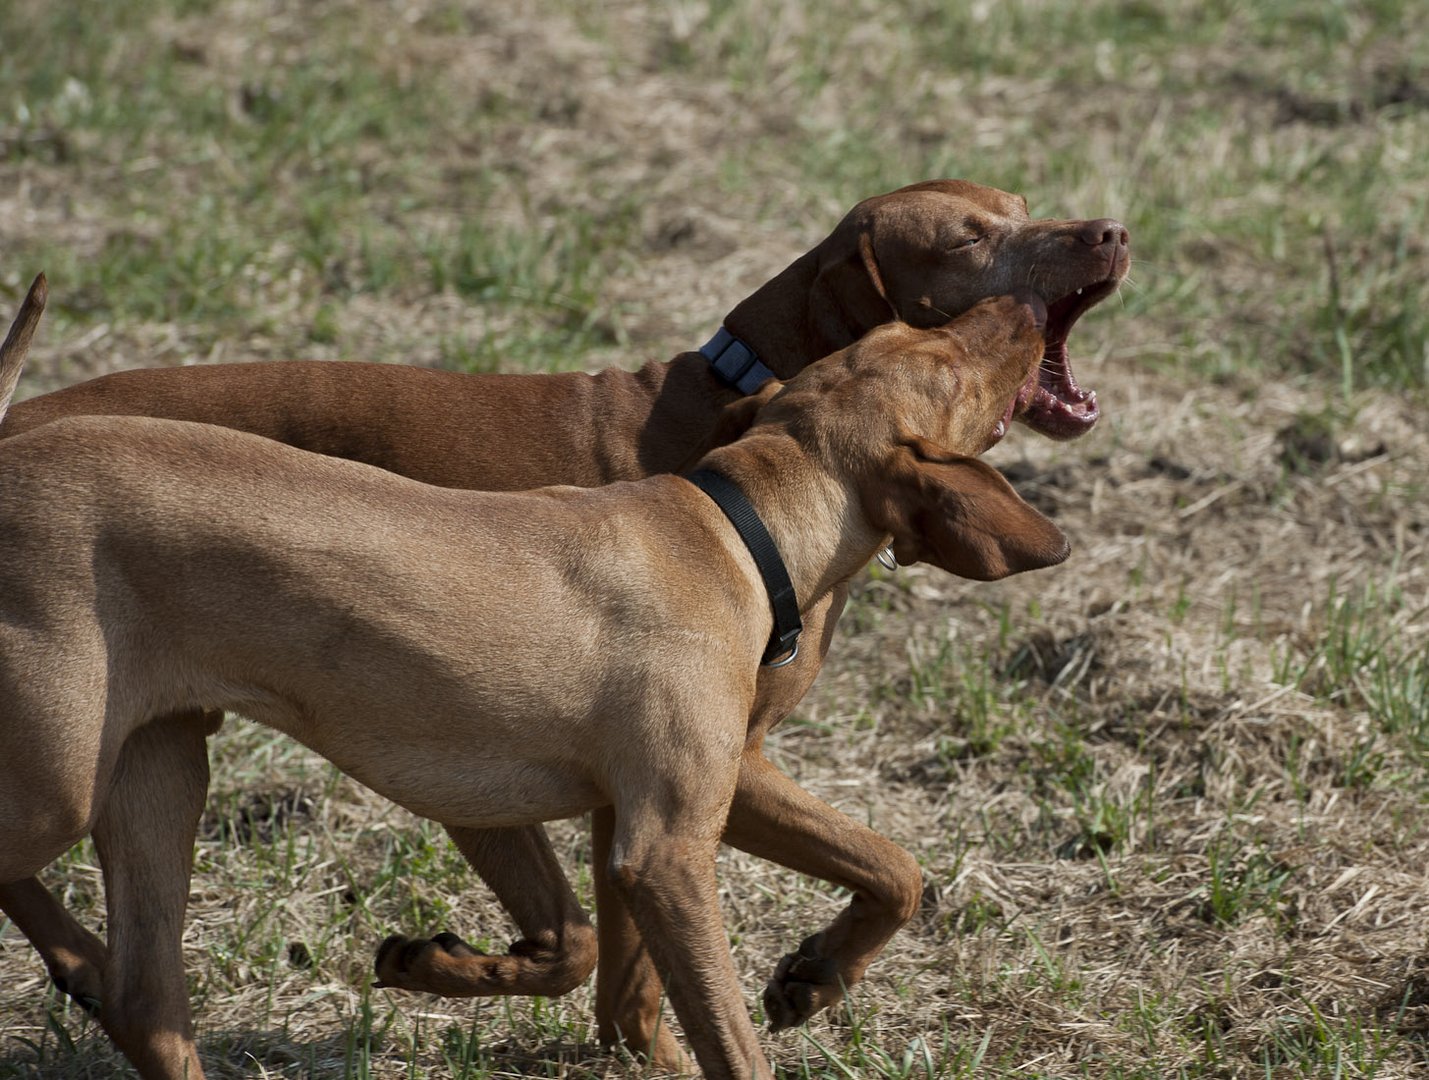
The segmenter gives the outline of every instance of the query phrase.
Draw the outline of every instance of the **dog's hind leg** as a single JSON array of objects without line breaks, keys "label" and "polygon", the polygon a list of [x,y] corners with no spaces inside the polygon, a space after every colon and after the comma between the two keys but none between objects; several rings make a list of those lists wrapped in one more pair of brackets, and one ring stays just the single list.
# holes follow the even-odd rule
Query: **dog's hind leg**
[{"label": "dog's hind leg", "polygon": [[557,861],[544,828],[534,826],[478,829],[447,827],[450,835],[471,866],[489,886],[517,924],[522,936],[505,955],[486,955],[446,932],[430,939],[410,939],[394,934],[380,945],[375,964],[379,985],[456,997],[503,995],[559,996],[575,988],[587,979],[596,963],[596,934]]},{"label": "dog's hind leg", "polygon": [[[0,909],[20,930],[39,953],[55,986],[92,1014],[99,1012],[104,973],[108,952],[105,942],[80,924],[38,879],[33,878],[0,886]],[[187,739],[169,749],[179,754],[185,746],[199,757],[193,762],[164,779],[167,791],[150,791],[148,798],[165,798],[180,806],[187,800],[191,806],[196,802],[200,812],[206,791],[193,781],[206,775],[206,748]],[[164,723],[190,723],[200,725],[206,735],[217,731],[223,714],[194,712],[176,716]]]},{"label": "dog's hind leg", "polygon": [[206,735],[211,728],[201,714],[187,713],[151,721],[131,734],[122,749],[111,787],[92,833],[107,887],[109,958],[104,968],[99,1021],[146,1080],[201,1080],[203,1072],[194,1047],[181,945],[193,854],[193,842],[208,783]]}]

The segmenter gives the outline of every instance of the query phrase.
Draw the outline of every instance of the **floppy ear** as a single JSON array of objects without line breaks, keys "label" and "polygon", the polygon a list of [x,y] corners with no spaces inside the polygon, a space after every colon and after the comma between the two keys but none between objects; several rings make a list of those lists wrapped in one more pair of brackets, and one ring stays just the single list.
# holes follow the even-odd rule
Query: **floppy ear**
[{"label": "floppy ear", "polygon": [[761,409],[784,387],[784,383],[776,379],[769,379],[753,394],[736,399],[721,409],[713,427],[675,472],[682,473],[691,468],[710,451],[737,440],[753,425]]},{"label": "floppy ear", "polygon": [[843,255],[834,254],[821,264],[810,292],[809,313],[811,328],[827,347],[825,352],[832,352],[850,345],[873,327],[899,319],[897,311],[887,294],[875,257],[873,239],[870,231],[865,228],[858,230],[856,243]]},{"label": "floppy ear", "polygon": [[974,458],[959,456],[914,437],[896,448],[880,478],[866,485],[860,496],[872,524],[893,534],[895,556],[900,563],[927,561],[961,577],[977,580],[996,580],[1016,573],[1058,564],[1070,554],[1067,538],[1055,524],[1024,501],[997,470]]}]

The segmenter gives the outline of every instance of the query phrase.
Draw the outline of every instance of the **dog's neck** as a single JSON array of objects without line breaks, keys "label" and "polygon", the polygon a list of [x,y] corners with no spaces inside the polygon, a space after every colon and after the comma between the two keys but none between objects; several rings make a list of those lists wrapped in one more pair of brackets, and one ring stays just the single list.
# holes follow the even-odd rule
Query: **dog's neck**
[{"label": "dog's neck", "polygon": [[[640,433],[637,453],[641,475],[648,475],[690,468],[725,406],[741,396],[711,371],[709,363],[699,352],[687,352],[668,362],[651,362],[636,372],[611,371],[597,377],[622,381],[621,400],[633,400],[632,389],[647,399],[646,420]],[[850,344],[851,340],[829,341],[814,329],[810,303],[817,276],[817,249],[804,255],[733,308],[723,322],[727,329],[750,347],[781,380],[789,379],[817,360]],[[605,481],[630,477],[611,471]]]},{"label": "dog's neck", "polygon": [[818,273],[818,252],[818,247],[797,259],[778,275],[733,307],[722,323],[732,334],[753,349],[763,363],[782,380],[787,380],[815,361],[852,343],[852,336],[847,340],[829,340],[815,328],[810,303]]},{"label": "dog's neck", "polygon": [[818,454],[812,453],[786,432],[776,430],[748,435],[735,443],[714,450],[701,460],[698,467],[718,472],[739,485],[769,531],[786,566],[802,613],[860,570],[887,541],[887,534],[877,532],[865,517],[854,478],[831,470]]}]

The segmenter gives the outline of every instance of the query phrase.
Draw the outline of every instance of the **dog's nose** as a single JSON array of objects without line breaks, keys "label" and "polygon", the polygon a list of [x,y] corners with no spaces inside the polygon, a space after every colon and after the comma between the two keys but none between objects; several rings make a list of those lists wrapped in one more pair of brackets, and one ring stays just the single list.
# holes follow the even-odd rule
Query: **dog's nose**
[{"label": "dog's nose", "polygon": [[1124,247],[1129,244],[1129,232],[1123,224],[1113,219],[1100,219],[1081,222],[1077,234],[1082,242],[1094,247],[1106,244]]}]

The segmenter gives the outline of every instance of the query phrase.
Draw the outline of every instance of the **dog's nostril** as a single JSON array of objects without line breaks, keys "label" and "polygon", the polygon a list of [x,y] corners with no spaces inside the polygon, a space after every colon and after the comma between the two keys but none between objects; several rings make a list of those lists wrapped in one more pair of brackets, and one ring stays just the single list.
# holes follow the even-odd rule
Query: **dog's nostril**
[{"label": "dog's nostril", "polygon": [[1079,237],[1084,243],[1094,247],[1109,244],[1119,246],[1129,245],[1129,234],[1124,225],[1113,219],[1098,219],[1098,220],[1083,222],[1078,233]]}]

